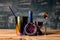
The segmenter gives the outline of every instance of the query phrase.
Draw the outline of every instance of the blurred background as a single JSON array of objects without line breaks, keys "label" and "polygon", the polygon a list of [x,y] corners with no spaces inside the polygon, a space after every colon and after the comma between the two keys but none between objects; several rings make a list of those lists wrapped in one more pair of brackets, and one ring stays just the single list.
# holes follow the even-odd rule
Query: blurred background
[{"label": "blurred background", "polygon": [[47,11],[49,16],[48,17],[47,24],[47,28],[50,29],[60,29],[60,0],[0,0],[0,29],[15,29],[15,18],[10,9],[9,10],[9,5],[11,7],[16,16],[28,16],[28,11],[31,10],[33,11],[33,21],[39,20],[43,20],[42,16],[41,18],[40,15],[41,14],[42,14]]}]

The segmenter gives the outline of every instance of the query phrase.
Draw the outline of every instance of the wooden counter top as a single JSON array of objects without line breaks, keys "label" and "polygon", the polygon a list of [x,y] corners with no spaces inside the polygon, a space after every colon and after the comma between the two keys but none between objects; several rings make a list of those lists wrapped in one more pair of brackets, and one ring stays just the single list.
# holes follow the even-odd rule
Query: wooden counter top
[{"label": "wooden counter top", "polygon": [[[0,29],[0,40],[60,40],[60,30],[49,30],[47,31],[47,35],[37,36],[24,36],[20,37],[22,36],[17,36],[15,32],[16,32],[15,29]],[[43,33],[44,33],[44,32],[43,31]]]}]

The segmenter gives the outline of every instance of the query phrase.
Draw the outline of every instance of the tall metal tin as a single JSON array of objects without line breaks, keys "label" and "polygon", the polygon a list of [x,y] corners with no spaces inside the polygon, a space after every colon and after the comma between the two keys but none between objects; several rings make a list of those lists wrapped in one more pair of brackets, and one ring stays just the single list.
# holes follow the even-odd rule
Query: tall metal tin
[{"label": "tall metal tin", "polygon": [[20,32],[21,26],[22,18],[19,16],[15,17],[16,19],[16,34],[22,34]]}]

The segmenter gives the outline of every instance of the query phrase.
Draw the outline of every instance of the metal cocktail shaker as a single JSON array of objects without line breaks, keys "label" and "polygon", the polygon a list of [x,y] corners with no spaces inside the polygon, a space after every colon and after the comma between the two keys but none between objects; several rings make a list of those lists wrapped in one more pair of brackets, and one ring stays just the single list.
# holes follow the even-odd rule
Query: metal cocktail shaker
[{"label": "metal cocktail shaker", "polygon": [[23,35],[24,32],[23,31],[25,27],[25,25],[26,25],[28,21],[28,17],[26,16],[17,16],[16,18],[15,16],[16,22],[16,34]]},{"label": "metal cocktail shaker", "polygon": [[22,19],[20,16],[16,16],[18,17],[15,17],[16,23],[16,34],[21,34],[20,31],[21,27]]}]

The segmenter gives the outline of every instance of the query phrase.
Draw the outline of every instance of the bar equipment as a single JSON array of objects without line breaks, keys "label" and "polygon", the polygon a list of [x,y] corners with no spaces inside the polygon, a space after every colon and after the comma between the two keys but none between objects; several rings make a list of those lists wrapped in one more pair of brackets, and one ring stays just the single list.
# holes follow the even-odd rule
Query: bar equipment
[{"label": "bar equipment", "polygon": [[21,33],[19,31],[21,28],[21,23],[22,21],[20,16],[16,16],[13,11],[11,7],[9,6],[10,9],[12,13],[15,17],[16,25],[16,33],[17,35]]},{"label": "bar equipment", "polygon": [[36,34],[37,30],[37,29],[34,23],[33,22],[33,12],[31,11],[29,11],[29,15],[28,22],[25,26],[24,30],[24,34],[31,36],[35,34]]}]

